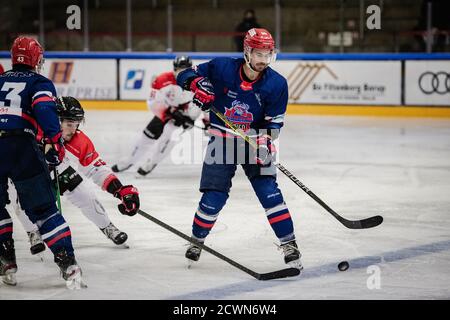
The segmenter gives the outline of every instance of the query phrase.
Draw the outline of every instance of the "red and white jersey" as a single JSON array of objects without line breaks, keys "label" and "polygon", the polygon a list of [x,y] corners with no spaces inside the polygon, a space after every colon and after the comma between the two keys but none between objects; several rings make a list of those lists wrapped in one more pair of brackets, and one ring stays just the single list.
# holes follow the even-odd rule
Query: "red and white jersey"
[{"label": "red and white jersey", "polygon": [[191,104],[193,92],[184,90],[176,84],[176,79],[173,72],[165,72],[156,77],[152,82],[149,98],[147,101],[148,108],[157,116],[164,121],[166,117],[166,110],[171,107],[178,107],[183,106],[183,111],[193,119],[197,118],[200,113],[199,109]]},{"label": "red and white jersey", "polygon": [[92,179],[93,182],[98,185],[105,191],[109,183],[117,177],[101,158],[96,150],[94,145],[87,135],[80,130],[77,130],[71,140],[64,143],[66,154],[62,164],[59,166],[61,167],[59,171],[61,172],[72,163],[77,163],[78,167],[78,171],[88,178]]}]

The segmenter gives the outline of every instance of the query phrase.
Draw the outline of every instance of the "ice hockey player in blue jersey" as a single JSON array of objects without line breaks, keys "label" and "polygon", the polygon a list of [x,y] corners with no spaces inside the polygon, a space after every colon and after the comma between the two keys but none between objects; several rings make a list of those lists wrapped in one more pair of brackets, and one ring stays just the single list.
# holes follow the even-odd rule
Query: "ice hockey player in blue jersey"
[{"label": "ice hockey player in blue jersey", "polygon": [[[217,58],[181,72],[177,78],[177,83],[185,89],[194,92],[193,102],[203,110],[208,111],[212,105],[229,120],[257,142],[258,146],[257,152],[252,153],[248,145],[213,113],[210,114],[211,127],[211,136],[203,163],[200,190],[203,194],[194,217],[192,232],[192,237],[200,242],[204,242],[228,198],[232,179],[237,168],[237,163],[241,165],[265,211],[269,223],[280,242],[280,247],[283,251],[285,263],[302,270],[299,252],[295,237],[292,219],[276,180],[276,169],[273,163],[276,151],[274,140],[278,137],[279,131],[283,124],[288,98],[287,80],[268,66],[275,59],[275,46],[273,38],[266,29],[255,28],[248,31],[244,40],[244,59],[224,58]],[[202,249],[192,243],[186,251],[186,258],[191,261],[198,261]]]},{"label": "ice hockey player in blue jersey", "polygon": [[[14,184],[18,194],[20,204],[31,221],[37,224],[44,241],[54,255],[54,260],[69,288],[78,288],[81,284],[81,270],[75,259],[71,238],[71,230],[56,206],[56,200],[50,177],[48,166],[59,166],[65,153],[55,101],[56,93],[54,85],[50,80],[39,74],[43,61],[43,49],[36,39],[25,37],[18,37],[14,42],[11,49],[12,69],[0,75],[0,231],[0,276],[5,283],[15,285],[15,274],[17,270],[13,236],[13,224],[10,216],[5,207],[8,202],[7,181],[9,177]],[[44,155],[38,148],[35,137],[38,126],[42,128],[47,151]]]}]

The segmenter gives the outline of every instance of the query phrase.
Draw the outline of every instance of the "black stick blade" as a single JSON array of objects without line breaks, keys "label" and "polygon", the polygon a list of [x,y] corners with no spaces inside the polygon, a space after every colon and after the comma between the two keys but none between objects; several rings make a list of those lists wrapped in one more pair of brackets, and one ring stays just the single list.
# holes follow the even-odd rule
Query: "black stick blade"
[{"label": "black stick blade", "polygon": [[258,280],[270,280],[297,276],[300,274],[300,270],[297,268],[287,268],[285,269],[284,269],[272,272],[260,274],[258,276]]},{"label": "black stick blade", "polygon": [[379,225],[383,222],[383,217],[378,215],[366,219],[354,221],[344,219],[341,221],[347,228],[354,229],[366,229],[375,227]]}]

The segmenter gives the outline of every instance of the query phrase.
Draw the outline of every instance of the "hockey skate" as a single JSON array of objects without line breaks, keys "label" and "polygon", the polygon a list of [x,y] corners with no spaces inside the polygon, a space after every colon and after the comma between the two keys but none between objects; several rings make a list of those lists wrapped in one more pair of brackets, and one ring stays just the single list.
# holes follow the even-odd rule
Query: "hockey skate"
[{"label": "hockey skate", "polygon": [[116,164],[112,166],[111,169],[112,171],[116,173],[124,171],[128,169],[132,166],[131,164],[121,169],[120,170],[117,164]]},{"label": "hockey skate", "polygon": [[[116,245],[120,245],[124,244],[128,237],[126,233],[121,231],[115,226],[111,223],[106,227],[100,230],[106,235],[106,237],[113,241]],[[129,246],[125,245],[124,246],[128,248],[128,247]]]},{"label": "hockey skate", "polygon": [[301,254],[299,250],[295,240],[291,240],[291,241],[284,243],[279,246],[279,249],[283,250],[284,258],[285,263],[294,268],[301,270],[303,269],[300,258],[301,258]]},{"label": "hockey skate", "polygon": [[188,264],[188,268],[190,268],[193,262],[197,262],[199,260],[202,249],[196,245],[192,243],[191,242],[185,254],[186,259],[187,257]]},{"label": "hockey skate", "polygon": [[74,256],[69,256],[64,248],[62,250],[55,254],[54,259],[55,263],[57,264],[60,269],[61,275],[66,282],[67,288],[72,290],[76,289],[87,288],[87,286],[82,280],[82,273],[81,269],[77,263]]},{"label": "hockey skate", "polygon": [[8,285],[14,286],[17,284],[15,274],[17,271],[17,267],[15,253],[14,242],[13,238],[0,243],[0,275],[2,282]]},{"label": "hockey skate", "polygon": [[32,255],[35,255],[44,251],[45,249],[45,245],[42,239],[41,235],[37,229],[36,231],[28,232],[27,233],[29,238],[30,246],[30,251]]},{"label": "hockey skate", "polygon": [[143,169],[145,168],[140,167],[138,168],[137,173],[138,173],[140,177],[144,177],[148,174],[153,171],[153,170],[156,166],[156,164],[154,164],[147,170]]}]

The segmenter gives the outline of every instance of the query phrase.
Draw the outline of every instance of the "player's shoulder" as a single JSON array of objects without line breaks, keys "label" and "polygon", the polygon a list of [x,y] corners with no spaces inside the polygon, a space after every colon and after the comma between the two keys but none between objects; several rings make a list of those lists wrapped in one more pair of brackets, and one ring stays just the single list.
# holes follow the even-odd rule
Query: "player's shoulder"
[{"label": "player's shoulder", "polygon": [[89,137],[82,131],[81,130],[77,130],[70,141],[69,141],[65,143],[66,147],[67,145],[74,149],[79,151],[91,148],[93,148],[93,144]]},{"label": "player's shoulder", "polygon": [[269,66],[266,70],[266,75],[270,80],[277,81],[286,82],[286,78],[278,72],[270,67]]},{"label": "player's shoulder", "polygon": [[273,69],[269,67],[268,67],[265,72],[264,76],[267,84],[272,87],[281,88],[287,88],[287,81],[285,77],[278,72]]},{"label": "player's shoulder", "polygon": [[212,63],[218,66],[225,66],[236,65],[240,65],[241,63],[240,59],[235,58],[231,57],[217,57],[209,61]]},{"label": "player's shoulder", "polygon": [[164,72],[159,75],[153,80],[152,87],[155,89],[160,89],[164,87],[172,84],[176,84],[176,80],[173,72]]},{"label": "player's shoulder", "polygon": [[57,95],[56,94],[56,90],[54,85],[52,81],[48,78],[40,74],[34,72],[30,72],[32,73],[32,80],[35,86],[37,91],[50,91],[53,96]]}]

